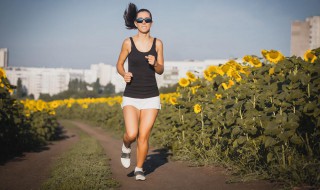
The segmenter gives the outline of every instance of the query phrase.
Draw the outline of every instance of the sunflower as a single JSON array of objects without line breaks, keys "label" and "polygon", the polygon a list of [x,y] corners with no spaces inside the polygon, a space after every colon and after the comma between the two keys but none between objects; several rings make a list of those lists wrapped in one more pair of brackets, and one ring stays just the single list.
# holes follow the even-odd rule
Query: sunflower
[{"label": "sunflower", "polygon": [[60,104],[56,101],[52,101],[54,102],[50,102],[50,107],[54,109],[56,109],[59,105]]},{"label": "sunflower", "polygon": [[229,80],[228,86],[229,88],[235,84],[233,81],[234,80]]},{"label": "sunflower", "polygon": [[197,78],[196,77],[192,72],[187,72],[186,74],[189,80],[193,82],[196,81]]},{"label": "sunflower", "polygon": [[209,66],[207,70],[211,73],[219,74],[219,75],[223,76],[224,75],[224,71],[222,70],[221,69],[219,66],[211,65],[213,66]]},{"label": "sunflower", "polygon": [[308,62],[314,63],[315,60],[317,60],[317,56],[315,55],[313,51],[309,50],[307,50],[304,55],[304,59],[307,63]]},{"label": "sunflower", "polygon": [[262,50],[261,53],[264,58],[266,58],[266,56],[268,53],[268,51],[266,50]]},{"label": "sunflower", "polygon": [[270,50],[266,55],[266,59],[271,62],[276,64],[277,63],[282,60],[284,59],[284,57],[280,51],[272,50]]},{"label": "sunflower", "polygon": [[232,67],[230,64],[225,64],[220,67],[223,72],[227,74],[230,69],[231,71]]},{"label": "sunflower", "polygon": [[3,68],[0,68],[0,78],[3,78],[1,77],[6,78],[6,74]]},{"label": "sunflower", "polygon": [[82,108],[87,109],[88,108],[88,104],[87,103],[83,103],[85,104],[82,104]]},{"label": "sunflower", "polygon": [[225,90],[229,89],[228,85],[225,83],[223,83],[221,84],[224,89]]},{"label": "sunflower", "polygon": [[191,87],[192,94],[195,94],[197,90],[200,86],[195,86]]},{"label": "sunflower", "polygon": [[220,94],[215,94],[216,99],[221,99],[222,97],[222,95]]},{"label": "sunflower", "polygon": [[169,101],[172,105],[176,105],[177,103],[177,98],[173,96],[170,96]]},{"label": "sunflower", "polygon": [[231,64],[234,69],[235,67],[235,70],[241,70],[242,68],[242,67],[239,63],[234,60],[232,60]]},{"label": "sunflower", "polygon": [[188,79],[184,78],[181,78],[179,81],[179,85],[183,87],[187,87],[190,83]]},{"label": "sunflower", "polygon": [[231,73],[231,77],[233,78],[238,82],[240,82],[242,78],[238,72],[233,70]]},{"label": "sunflower", "polygon": [[273,75],[275,71],[275,68],[273,67],[269,69],[269,75]]},{"label": "sunflower", "polygon": [[194,111],[196,114],[200,113],[202,109],[201,105],[197,104],[195,105],[194,106]]},{"label": "sunflower", "polygon": [[45,105],[44,101],[40,100],[39,99],[36,103],[36,108],[38,111],[42,111],[45,107]]},{"label": "sunflower", "polygon": [[245,62],[249,63],[251,61],[252,57],[249,55],[247,55],[243,57],[243,62]]},{"label": "sunflower", "polygon": [[261,67],[262,65],[262,64],[258,58],[257,57],[253,57],[249,62],[252,66],[257,67]]},{"label": "sunflower", "polygon": [[213,78],[209,70],[208,69],[204,70],[203,74],[204,72],[204,78],[209,81],[212,81],[213,79]]}]

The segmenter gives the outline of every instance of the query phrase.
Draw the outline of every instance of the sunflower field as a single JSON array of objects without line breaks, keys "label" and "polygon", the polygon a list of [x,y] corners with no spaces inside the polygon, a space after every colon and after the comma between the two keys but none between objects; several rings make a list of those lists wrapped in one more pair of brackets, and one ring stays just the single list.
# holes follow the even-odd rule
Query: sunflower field
[{"label": "sunflower field", "polygon": [[16,99],[11,96],[16,86],[11,85],[4,70],[0,67],[0,161],[3,161],[22,152],[36,149],[43,145],[45,145],[47,141],[57,138],[59,130],[56,118],[52,113],[53,109],[44,109],[47,104],[42,101],[37,101],[37,104],[30,104],[29,101],[21,101]]},{"label": "sunflower field", "polygon": [[[173,154],[173,159],[188,161],[191,165],[222,165],[233,171],[239,177],[233,180],[266,179],[277,180],[290,186],[307,184],[316,187],[320,187],[320,94],[320,80],[319,76],[320,68],[320,48],[313,50],[308,50],[303,57],[285,57],[277,50],[262,50],[260,57],[255,55],[246,55],[240,60],[232,60],[218,66],[209,66],[200,77],[191,72],[186,73],[186,77],[182,78],[178,81],[179,85],[175,93],[160,94],[162,108],[158,116],[150,138],[152,145],[169,148]],[[18,102],[10,99],[10,88],[3,84],[1,88],[1,95],[12,102],[0,105],[12,106],[4,111],[1,106],[2,122],[4,115],[16,110],[7,126],[16,126],[18,134],[25,134],[19,131],[22,125],[31,126],[38,124],[32,137],[36,136],[46,139],[52,135],[54,130],[47,126],[55,126],[56,118],[84,120],[115,132],[120,136],[124,133],[124,124],[121,105],[122,98],[119,96],[104,98],[70,99],[47,102],[40,100],[26,100]],[[1,128],[0,137],[9,140]],[[48,125],[42,124],[52,122]]]},{"label": "sunflower field", "polygon": [[320,187],[320,97],[320,80],[319,76],[320,68],[320,48],[312,51],[308,49],[303,59],[295,56],[286,58],[278,50],[262,51],[262,58],[252,55],[244,56],[241,62],[233,60],[219,66],[210,66],[203,72],[203,78],[197,78],[193,73],[188,72],[185,78],[180,78],[177,92],[180,96],[170,98],[171,106],[164,106],[160,116],[154,129],[153,142],[171,149],[176,159],[191,161],[195,164],[201,165],[208,164],[221,164],[232,169],[242,180],[253,178],[277,179],[284,182],[288,185],[308,184]]}]

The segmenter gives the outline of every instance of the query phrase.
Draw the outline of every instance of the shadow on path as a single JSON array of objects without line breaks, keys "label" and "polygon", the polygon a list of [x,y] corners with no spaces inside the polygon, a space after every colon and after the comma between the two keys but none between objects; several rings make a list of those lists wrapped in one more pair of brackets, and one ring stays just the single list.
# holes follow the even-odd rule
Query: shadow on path
[{"label": "shadow on path", "polygon": [[[143,167],[145,171],[145,175],[147,175],[155,171],[156,169],[165,164],[168,163],[168,157],[173,155],[170,152],[169,154],[168,149],[162,148],[161,149],[157,149],[153,150],[151,154],[147,155],[146,159],[143,165]],[[129,177],[133,177],[134,175],[134,171],[132,171],[128,174],[126,175]]]},{"label": "shadow on path", "polygon": [[17,162],[25,160],[25,153],[35,152],[38,153],[49,150],[50,149],[49,145],[51,145],[55,142],[65,140],[69,138],[74,137],[74,135],[69,136],[68,137],[66,129],[62,126],[60,125],[56,128],[55,133],[53,139],[44,143],[39,141],[39,142],[36,141],[32,143],[28,142],[31,144],[24,147],[18,146],[15,148],[11,147],[9,151],[5,152],[0,152],[3,154],[1,155],[0,156],[0,165],[4,165],[8,162]]}]

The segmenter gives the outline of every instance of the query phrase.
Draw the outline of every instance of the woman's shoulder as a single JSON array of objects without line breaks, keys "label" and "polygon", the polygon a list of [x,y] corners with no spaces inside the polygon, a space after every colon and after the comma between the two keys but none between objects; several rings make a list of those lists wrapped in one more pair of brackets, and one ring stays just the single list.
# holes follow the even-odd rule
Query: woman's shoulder
[{"label": "woman's shoulder", "polygon": [[156,47],[162,47],[163,45],[163,43],[161,39],[157,38],[156,39]]},{"label": "woman's shoulder", "polygon": [[131,48],[131,44],[130,37],[129,37],[125,39],[124,38],[123,45],[123,46],[129,49]]}]

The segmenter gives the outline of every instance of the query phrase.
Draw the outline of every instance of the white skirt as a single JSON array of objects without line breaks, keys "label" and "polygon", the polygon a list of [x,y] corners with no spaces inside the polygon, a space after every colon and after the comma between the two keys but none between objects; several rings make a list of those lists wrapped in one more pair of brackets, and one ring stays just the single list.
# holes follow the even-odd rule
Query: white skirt
[{"label": "white skirt", "polygon": [[133,106],[140,110],[143,109],[161,109],[160,97],[159,96],[148,98],[144,98],[142,99],[138,98],[134,98],[123,96],[122,101],[121,107],[123,110],[124,106],[129,106],[127,105]]}]

